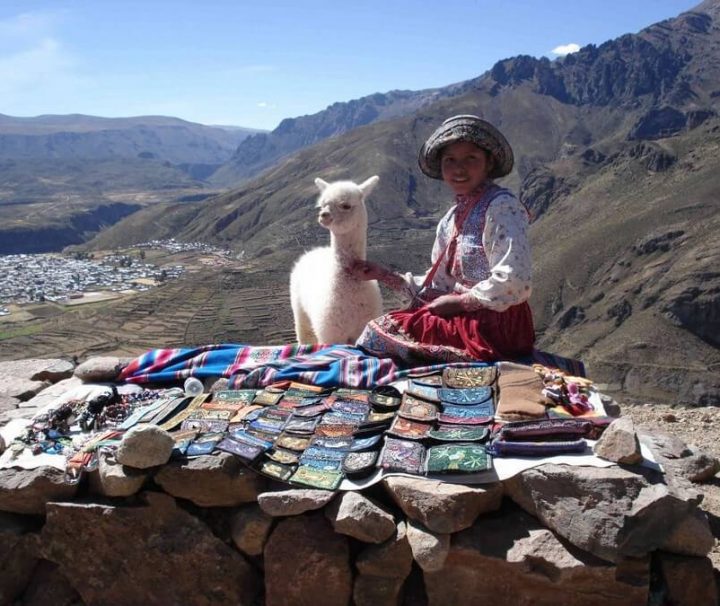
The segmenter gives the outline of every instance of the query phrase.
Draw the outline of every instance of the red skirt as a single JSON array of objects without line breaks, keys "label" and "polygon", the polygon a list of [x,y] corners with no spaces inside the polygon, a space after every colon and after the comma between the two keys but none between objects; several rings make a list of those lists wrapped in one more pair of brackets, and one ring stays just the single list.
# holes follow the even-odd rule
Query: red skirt
[{"label": "red skirt", "polygon": [[357,344],[370,353],[380,356],[390,356],[408,363],[433,361],[444,362],[476,361],[489,362],[501,360],[511,360],[532,354],[535,338],[533,320],[529,305],[525,302],[501,312],[485,309],[460,314],[446,318],[434,315],[425,307],[414,310],[403,310],[391,312],[368,323]]}]

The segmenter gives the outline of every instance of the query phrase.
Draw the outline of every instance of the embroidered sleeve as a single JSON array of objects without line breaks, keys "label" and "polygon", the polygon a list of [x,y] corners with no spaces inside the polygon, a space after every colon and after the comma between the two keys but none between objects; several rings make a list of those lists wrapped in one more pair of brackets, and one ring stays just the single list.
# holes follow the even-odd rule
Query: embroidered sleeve
[{"label": "embroidered sleeve", "polygon": [[528,226],[527,213],[518,200],[510,194],[504,194],[495,199],[488,207],[482,239],[490,270],[490,276],[465,292],[463,296],[465,307],[469,309],[488,308],[498,311],[503,311],[513,305],[522,303],[530,297],[532,286],[532,272],[530,250],[527,234]]}]

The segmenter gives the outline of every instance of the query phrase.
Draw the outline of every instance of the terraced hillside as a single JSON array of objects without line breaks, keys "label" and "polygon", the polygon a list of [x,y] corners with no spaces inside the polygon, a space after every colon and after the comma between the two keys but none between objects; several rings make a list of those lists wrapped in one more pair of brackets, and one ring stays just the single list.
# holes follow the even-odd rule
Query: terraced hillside
[{"label": "terraced hillside", "polygon": [[120,300],[65,309],[53,304],[31,309],[32,319],[16,324],[0,323],[0,360],[33,357],[75,356],[82,358],[92,355],[111,353],[122,355],[134,355],[154,347],[176,347],[217,342],[237,342],[275,344],[291,341],[293,337],[286,280],[282,278],[278,287],[268,286],[281,276],[248,269],[210,269],[189,273],[183,278],[155,289]]}]

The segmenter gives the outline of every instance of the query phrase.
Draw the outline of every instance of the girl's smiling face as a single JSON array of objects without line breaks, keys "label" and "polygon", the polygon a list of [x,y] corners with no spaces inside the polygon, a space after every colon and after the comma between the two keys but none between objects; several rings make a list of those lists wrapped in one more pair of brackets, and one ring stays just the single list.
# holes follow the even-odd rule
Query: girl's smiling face
[{"label": "girl's smiling face", "polygon": [[488,173],[491,168],[491,160],[485,150],[468,141],[461,141],[450,144],[441,151],[441,167],[443,180],[453,191],[457,195],[466,195],[477,189],[487,178]]}]

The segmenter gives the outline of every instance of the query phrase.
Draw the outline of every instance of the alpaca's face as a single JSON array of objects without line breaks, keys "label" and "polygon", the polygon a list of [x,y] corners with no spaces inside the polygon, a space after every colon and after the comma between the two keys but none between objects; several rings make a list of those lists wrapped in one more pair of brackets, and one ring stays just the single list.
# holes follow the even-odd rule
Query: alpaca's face
[{"label": "alpaca's face", "polygon": [[331,186],[323,192],[317,203],[318,215],[318,222],[324,227],[337,234],[347,233],[363,226],[363,219],[365,215],[365,210],[362,193],[357,186],[353,189],[347,188],[336,188]]}]

